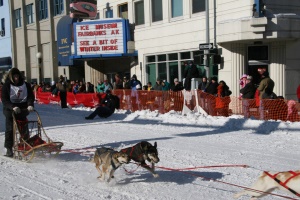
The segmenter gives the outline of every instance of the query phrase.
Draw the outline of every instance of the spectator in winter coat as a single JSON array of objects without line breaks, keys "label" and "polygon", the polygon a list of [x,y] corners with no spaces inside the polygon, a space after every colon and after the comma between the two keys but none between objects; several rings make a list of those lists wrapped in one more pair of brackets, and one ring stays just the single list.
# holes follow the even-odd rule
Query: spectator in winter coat
[{"label": "spectator in winter coat", "polygon": [[117,107],[118,110],[119,108],[119,98],[116,96],[112,94],[111,95],[111,90],[107,90],[106,93],[106,95],[104,99],[102,99],[101,104],[97,107],[93,113],[91,113],[88,117],[84,117],[86,118],[84,119],[91,120],[98,115],[99,117],[106,118],[112,115]]},{"label": "spectator in winter coat", "polygon": [[163,80],[162,85],[162,91],[169,91],[170,89],[170,83],[165,80]]},{"label": "spectator in winter coat", "polygon": [[272,98],[274,86],[275,84],[273,80],[269,77],[269,73],[266,71],[264,72],[263,72],[261,81],[260,82],[259,87],[257,89],[260,93],[259,95],[260,99],[273,99],[277,98],[277,96],[274,98],[273,96]]},{"label": "spectator in winter coat", "polygon": [[99,93],[103,93],[104,92],[104,88],[105,88],[104,82],[103,82],[99,80],[97,85],[96,88],[96,92]]},{"label": "spectator in winter coat", "polygon": [[273,93],[274,83],[274,81],[269,77],[269,73],[266,71],[264,71],[261,76],[262,78],[260,82],[259,86],[257,89],[259,92],[260,105],[259,106],[260,118],[261,120],[265,120],[266,118],[265,111],[267,108],[265,104],[263,99],[276,99],[277,97],[275,93]]},{"label": "spectator in winter coat", "polygon": [[240,90],[241,95],[242,93],[242,98],[245,99],[254,99],[254,95],[255,95],[256,88],[253,82],[252,81],[252,76],[247,76],[246,85],[241,89]]},{"label": "spectator in winter coat", "polygon": [[7,150],[5,156],[9,157],[13,157],[13,148],[12,150],[14,140],[13,131],[13,118],[12,113],[14,113],[17,120],[26,121],[26,117],[30,111],[33,111],[34,107],[34,102],[35,98],[30,84],[26,82],[21,72],[17,68],[13,68],[3,77],[4,83],[2,89],[2,93],[3,113],[5,117],[5,137],[4,146]]},{"label": "spectator in winter coat", "polygon": [[154,86],[153,85],[153,90],[160,91],[162,90],[162,86],[161,82],[162,82],[160,78],[158,77],[156,80],[156,82]]},{"label": "spectator in winter coat", "polygon": [[[132,90],[142,89],[142,85],[140,81],[138,79],[137,81],[137,76],[134,74],[131,79],[130,84]],[[138,88],[135,86],[139,85],[139,87]]]},{"label": "spectator in winter coat", "polygon": [[73,93],[75,94],[79,93],[79,85],[77,80],[73,86]]},{"label": "spectator in winter coat", "polygon": [[251,76],[247,76],[247,78],[246,85],[241,89],[240,90],[241,95],[243,100],[242,101],[244,117],[247,118],[251,117],[250,116],[249,106],[250,104],[249,99],[254,99],[255,94],[256,90],[256,87],[252,81],[252,77]]},{"label": "spectator in winter coat", "polygon": [[88,82],[87,81],[86,88],[87,88],[86,92],[89,93],[94,93],[94,85],[92,83]]},{"label": "spectator in winter coat", "polygon": [[174,86],[172,87],[172,91],[174,91],[174,92],[183,90],[184,88],[181,82],[179,82],[178,78],[175,78],[174,81]]},{"label": "spectator in winter coat", "polygon": [[216,95],[218,91],[217,92],[217,88],[219,84],[217,82],[217,77],[212,77],[210,83],[209,81],[208,85],[206,89],[206,92],[212,95]]},{"label": "spectator in winter coat", "polygon": [[[243,74],[239,81],[239,83],[241,87],[241,89],[244,88],[247,83],[247,75],[245,74]],[[240,93],[239,99],[242,99],[242,95],[244,95]]]},{"label": "spectator in winter coat", "polygon": [[115,81],[113,85],[113,89],[123,89],[123,83],[122,79],[121,79],[119,74],[116,74],[115,77]]},{"label": "spectator in winter coat", "polygon": [[104,80],[104,93],[106,93],[109,89],[111,91],[112,90],[112,86],[111,85],[108,81],[109,80]]},{"label": "spectator in winter coat", "polygon": [[194,65],[193,61],[189,61],[188,65],[189,65],[185,71],[184,76],[185,80],[184,82],[184,86],[185,90],[191,90],[191,79],[194,78],[199,78],[199,71],[195,64]]},{"label": "spectator in winter coat", "polygon": [[229,89],[229,88],[225,82],[226,81],[220,81],[218,86],[217,89],[218,90],[216,100],[216,111],[217,111],[219,115],[224,116],[229,116],[229,105],[230,101],[231,101],[229,96],[230,96],[232,92]]},{"label": "spectator in winter coat", "polygon": [[205,92],[206,88],[208,85],[207,77],[205,75],[202,79],[202,80],[198,85],[198,90],[200,90],[204,92]]},{"label": "spectator in winter coat", "polygon": [[86,85],[82,82],[84,81],[80,81],[79,84],[79,93],[85,93],[86,91]]},{"label": "spectator in winter coat", "polygon": [[153,83],[149,82],[147,84],[147,90],[149,91],[153,90],[152,84]]},{"label": "spectator in winter coat", "polygon": [[131,89],[130,81],[128,77],[127,79],[126,75],[123,79],[124,83],[124,89]]},{"label": "spectator in winter coat", "polygon": [[61,102],[61,108],[68,108],[67,103],[67,84],[64,79],[66,79],[61,75],[59,79],[59,82],[57,84],[57,89],[58,89]]}]

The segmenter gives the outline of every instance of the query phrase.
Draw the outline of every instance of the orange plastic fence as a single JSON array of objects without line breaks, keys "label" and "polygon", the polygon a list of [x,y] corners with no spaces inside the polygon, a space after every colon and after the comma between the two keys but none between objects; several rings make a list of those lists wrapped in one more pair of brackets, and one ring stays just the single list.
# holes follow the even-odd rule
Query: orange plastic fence
[{"label": "orange plastic fence", "polygon": [[[278,120],[295,122],[296,121],[300,121],[300,104],[293,100],[271,99],[267,99],[256,102],[256,99],[240,99],[237,97],[232,96],[228,97],[217,97],[203,92],[199,90],[193,91],[180,91],[176,92],[170,91],[148,91],[140,90],[136,91],[128,90],[115,90],[112,92],[120,98],[120,109],[135,111],[138,110],[148,110],[152,111],[157,110],[161,113],[165,113],[171,110],[179,111],[183,111],[183,104],[184,104],[193,111],[197,104],[196,100],[198,100],[198,105],[208,114],[212,116],[229,116],[233,114],[238,115],[242,115],[246,118],[252,118],[264,120]],[[67,100],[68,104],[72,106],[81,105],[88,107],[95,107],[101,100],[105,94],[87,93],[74,94],[68,91]],[[36,92],[36,98],[39,103],[49,104],[50,103],[59,103],[59,96],[52,97],[51,93],[45,92]]]}]

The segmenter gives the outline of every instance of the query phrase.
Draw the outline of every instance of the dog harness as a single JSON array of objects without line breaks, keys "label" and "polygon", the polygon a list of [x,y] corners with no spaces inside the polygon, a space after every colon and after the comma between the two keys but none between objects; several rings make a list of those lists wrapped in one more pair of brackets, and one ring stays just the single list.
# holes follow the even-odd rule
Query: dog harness
[{"label": "dog harness", "polygon": [[[132,157],[132,155],[134,151],[134,148],[138,145],[133,145],[135,146],[131,147],[131,149],[129,157]],[[146,156],[146,152],[141,154],[137,157],[139,158],[144,156],[145,154]],[[125,153],[126,153],[128,148],[126,149],[120,150]],[[142,149],[142,148],[141,147],[141,149]]]},{"label": "dog harness", "polygon": [[297,173],[293,171],[289,171],[290,175],[291,174],[293,175],[287,179],[287,180],[283,182],[278,179],[277,176],[277,175],[281,173],[282,172],[275,173],[277,174],[271,175],[269,172],[265,171],[264,172],[265,174],[269,176],[269,177],[273,179],[279,184],[283,187],[285,188],[297,196],[300,197],[300,194],[286,185],[289,181],[299,175],[300,175],[300,173]]}]

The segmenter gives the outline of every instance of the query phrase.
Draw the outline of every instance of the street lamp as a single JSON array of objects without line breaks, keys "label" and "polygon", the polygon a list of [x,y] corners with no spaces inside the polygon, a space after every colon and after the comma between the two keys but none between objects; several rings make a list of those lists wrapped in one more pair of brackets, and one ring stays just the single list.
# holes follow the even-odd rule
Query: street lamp
[{"label": "street lamp", "polygon": [[41,65],[42,61],[42,53],[41,52],[37,52],[36,55],[37,60],[38,58],[38,71],[39,79],[39,83],[41,83],[42,79],[42,69]]}]

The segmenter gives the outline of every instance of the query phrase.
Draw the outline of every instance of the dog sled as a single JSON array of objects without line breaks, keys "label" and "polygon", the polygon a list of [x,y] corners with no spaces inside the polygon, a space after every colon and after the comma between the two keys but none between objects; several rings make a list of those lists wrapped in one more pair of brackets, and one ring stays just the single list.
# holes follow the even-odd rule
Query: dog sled
[{"label": "dog sled", "polygon": [[[63,143],[61,142],[55,142],[50,139],[47,135],[42,125],[41,119],[37,111],[34,110],[32,113],[35,113],[37,120],[28,120],[28,118],[24,121],[17,120],[15,115],[13,112],[13,131],[14,139],[13,152],[14,150],[13,158],[23,161],[27,162],[31,161],[35,157],[49,157],[57,155],[61,150]],[[34,114],[29,114],[32,115]]]}]

